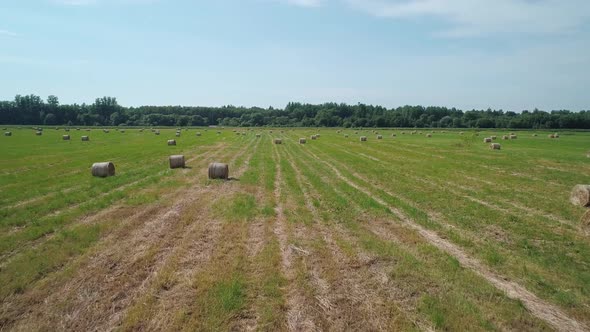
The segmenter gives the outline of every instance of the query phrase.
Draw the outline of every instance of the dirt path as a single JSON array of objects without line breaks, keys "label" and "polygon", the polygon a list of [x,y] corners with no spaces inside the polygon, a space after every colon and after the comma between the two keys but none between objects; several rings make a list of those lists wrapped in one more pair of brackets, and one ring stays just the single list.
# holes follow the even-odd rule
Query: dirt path
[{"label": "dirt path", "polygon": [[316,159],[331,169],[338,178],[357,190],[371,197],[381,205],[387,208],[399,218],[406,226],[415,230],[433,245],[456,258],[463,266],[470,269],[507,294],[510,298],[520,300],[532,314],[548,323],[560,331],[574,331],[589,330],[584,324],[568,316],[559,308],[541,299],[516,283],[510,281],[506,278],[498,275],[470,256],[458,247],[447,240],[441,238],[434,232],[426,229],[405,216],[401,211],[375,196],[368,190],[354,183],[354,182],[342,175],[340,171],[332,165],[324,161],[308,150],[308,153]]}]

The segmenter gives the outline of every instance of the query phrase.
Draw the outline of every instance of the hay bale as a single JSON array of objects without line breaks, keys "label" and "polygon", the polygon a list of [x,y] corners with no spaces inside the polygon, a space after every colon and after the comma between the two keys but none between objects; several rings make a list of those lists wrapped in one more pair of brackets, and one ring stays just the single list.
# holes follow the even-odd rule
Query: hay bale
[{"label": "hay bale", "polygon": [[92,165],[91,172],[93,176],[98,177],[105,177],[114,176],[115,174],[115,167],[113,163],[111,162],[98,162],[100,163],[95,163]]},{"label": "hay bale", "polygon": [[316,136],[315,134],[316,138],[320,138],[320,134],[316,134]]},{"label": "hay bale", "polygon": [[71,130],[68,128],[66,128],[65,131],[68,132]]},{"label": "hay bale", "polygon": [[347,138],[350,136],[347,134],[345,134],[344,137]]},{"label": "hay bale", "polygon": [[176,140],[168,140],[167,142],[168,146],[176,146]]},{"label": "hay bale", "polygon": [[184,155],[172,155],[169,158],[170,169],[180,168],[184,168],[185,166],[185,159]]},{"label": "hay bale", "polygon": [[361,136],[360,139],[361,142],[366,142],[367,141],[367,137],[365,136]]},{"label": "hay bale", "polygon": [[316,135],[312,135],[311,138],[313,140],[317,140],[317,139]]},{"label": "hay bale", "polygon": [[208,178],[211,179],[228,179],[229,175],[229,168],[227,164],[214,162],[216,163],[210,163],[208,170]]},{"label": "hay bale", "polygon": [[555,133],[554,136],[554,138],[559,138],[560,137],[558,133]]},{"label": "hay bale", "polygon": [[464,135],[464,132],[461,132],[458,134],[463,135]]},{"label": "hay bale", "polygon": [[383,136],[381,135],[377,135],[377,139],[380,140],[384,139],[383,138]]},{"label": "hay bale", "polygon": [[4,135],[7,136],[12,136],[12,132],[5,132]]},{"label": "hay bale", "polygon": [[581,218],[580,220],[580,224],[581,228],[585,231],[586,234],[590,235],[590,210],[587,210]]},{"label": "hay bale", "polygon": [[65,140],[70,140],[70,135],[62,135],[62,139]]},{"label": "hay bale", "polygon": [[156,135],[160,135],[160,131],[155,131],[154,134]]},{"label": "hay bale", "polygon": [[570,195],[570,202],[575,205],[585,207],[590,207],[590,185],[575,185]]},{"label": "hay bale", "polygon": [[398,136],[394,133],[390,136],[394,137]]},{"label": "hay bale", "polygon": [[407,134],[403,131],[400,133],[403,135]]},{"label": "hay bale", "polygon": [[505,135],[501,138],[504,140],[508,140],[510,138],[506,135]]},{"label": "hay bale", "polygon": [[426,135],[427,138],[431,138],[432,137],[432,133],[431,135],[430,133]]},{"label": "hay bale", "polygon": [[357,135],[358,135],[358,131],[355,131],[354,134]]},{"label": "hay bale", "polygon": [[535,133],[536,134],[532,134],[532,137],[536,137],[539,136]]},{"label": "hay bale", "polygon": [[512,140],[517,139],[517,135],[510,135],[510,139]]},{"label": "hay bale", "polygon": [[550,134],[549,133],[548,138],[553,139],[555,138],[554,134]]},{"label": "hay bale", "polygon": [[274,140],[274,144],[282,144],[282,139],[275,138]]},{"label": "hay bale", "polygon": [[256,138],[260,138],[261,136],[261,134],[256,134]]},{"label": "hay bale", "polygon": [[490,143],[492,142],[492,138],[491,137],[488,137],[484,138],[483,142],[486,143]]},{"label": "hay bale", "polygon": [[501,150],[501,145],[498,143],[492,143],[491,145],[490,143],[490,148],[493,150]]},{"label": "hay bale", "polygon": [[306,139],[304,138],[300,138],[299,140],[299,144],[306,144]]},{"label": "hay bale", "polygon": [[41,136],[42,135],[42,131],[36,131],[35,135],[36,133],[36,136]]},{"label": "hay bale", "polygon": [[89,136],[82,136],[81,139],[83,141],[89,141]]},{"label": "hay bale", "polygon": [[491,136],[492,141],[493,140],[496,140],[497,138],[497,136]]},{"label": "hay bale", "polygon": [[196,132],[196,136],[201,136],[201,133],[200,132]]},{"label": "hay bale", "polygon": [[182,136],[181,135],[181,133],[180,132],[176,132],[175,136],[178,137]]},{"label": "hay bale", "polygon": [[216,132],[218,136],[219,135],[222,133],[219,131]]}]

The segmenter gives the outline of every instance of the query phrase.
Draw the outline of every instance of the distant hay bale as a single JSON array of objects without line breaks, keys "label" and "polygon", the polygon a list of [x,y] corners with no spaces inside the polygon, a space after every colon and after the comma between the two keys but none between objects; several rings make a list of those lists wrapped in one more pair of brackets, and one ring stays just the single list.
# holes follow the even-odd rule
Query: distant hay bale
[{"label": "distant hay bale", "polygon": [[65,140],[70,140],[70,135],[62,135],[62,139]]},{"label": "distant hay bale", "polygon": [[104,134],[105,133],[109,133],[110,131],[106,129],[103,129]]},{"label": "distant hay bale", "polygon": [[201,136],[201,133],[200,132],[196,132],[196,136]]},{"label": "distant hay bale", "polygon": [[347,134],[345,134],[344,137],[347,138],[350,136]]},{"label": "distant hay bale", "polygon": [[487,137],[483,139],[484,143],[490,143],[492,142],[492,138],[491,137]]},{"label": "distant hay bale", "polygon": [[496,140],[497,138],[497,136],[491,136],[492,141],[493,140]]},{"label": "distant hay bale", "polygon": [[120,133],[125,133],[125,130],[119,130]]},{"label": "distant hay bale", "polygon": [[256,138],[260,138],[261,136],[261,134],[256,134]]},{"label": "distant hay bale", "polygon": [[176,146],[176,140],[168,140],[167,143],[168,146]]},{"label": "distant hay bale", "polygon": [[76,128],[77,131],[80,131],[80,128]]},{"label": "distant hay bale", "polygon": [[575,185],[570,195],[570,202],[575,205],[585,207],[590,207],[590,185]]},{"label": "distant hay bale", "polygon": [[282,139],[275,138],[274,140],[274,144],[282,144]]},{"label": "distant hay bale", "polygon": [[145,129],[140,129],[139,132],[143,132],[144,130]]},{"label": "distant hay bale", "polygon": [[428,138],[431,138],[432,136],[433,135],[429,133],[425,136]]},{"label": "distant hay bale", "polygon": [[115,174],[115,167],[113,163],[111,162],[98,162],[100,163],[95,163],[92,165],[91,172],[93,176],[98,177],[105,177],[114,176]]},{"label": "distant hay bale", "polygon": [[367,141],[367,137],[365,136],[361,136],[360,139],[361,142],[366,142]]},{"label": "distant hay bale", "polygon": [[407,134],[403,131],[400,133],[403,135]]},{"label": "distant hay bale", "polygon": [[82,136],[81,139],[83,141],[89,141],[89,136]]},{"label": "distant hay bale", "polygon": [[312,135],[311,138],[313,140],[317,140],[317,136],[316,135]]},{"label": "distant hay bale", "polygon": [[510,139],[512,140],[517,139],[517,135],[510,135]]},{"label": "distant hay bale", "polygon": [[502,138],[504,140],[508,140],[509,138],[507,135],[503,135]]},{"label": "distant hay bale", "polygon": [[554,138],[559,138],[560,137],[558,133],[555,133],[554,136]]},{"label": "distant hay bale", "polygon": [[532,137],[536,137],[539,135],[535,133],[536,134],[532,134]]},{"label": "distant hay bale", "polygon": [[391,137],[395,137],[398,136],[394,133],[392,133]]},{"label": "distant hay bale", "polygon": [[341,133],[341,130],[337,130],[337,133]]},{"label": "distant hay bale", "polygon": [[495,150],[499,150],[501,149],[501,145],[498,143],[494,143],[490,144],[490,149]]},{"label": "distant hay bale", "polygon": [[464,132],[461,132],[458,134],[463,135],[464,135]]},{"label": "distant hay bale", "polygon": [[68,132],[71,130],[69,128],[65,128],[65,131]]},{"label": "distant hay bale", "polygon": [[271,130],[268,132],[272,134],[274,132]]},{"label": "distant hay bale", "polygon": [[214,162],[216,163],[210,163],[208,170],[208,178],[211,179],[225,179],[227,180],[229,176],[229,168],[227,164]]},{"label": "distant hay bale", "polygon": [[36,136],[41,136],[42,135],[42,131],[36,131],[35,135],[36,133]]},{"label": "distant hay bale", "polygon": [[12,136],[12,132],[5,132],[4,135],[7,136]]},{"label": "distant hay bale", "polygon": [[555,138],[554,134],[550,134],[549,133],[548,138],[553,139]]},{"label": "distant hay bale", "polygon": [[178,137],[182,136],[181,135],[181,133],[180,132],[176,132],[175,136]]},{"label": "distant hay bale", "polygon": [[357,135],[358,135],[358,131],[355,131],[354,134]]},{"label": "distant hay bale", "polygon": [[218,131],[216,132],[218,136],[219,135],[221,134],[221,131]]},{"label": "distant hay bale", "polygon": [[417,131],[412,131],[411,134],[413,135],[417,134]]},{"label": "distant hay bale", "polygon": [[180,168],[184,168],[185,166],[185,159],[184,155],[172,155],[169,158],[170,169]]},{"label": "distant hay bale", "polygon": [[316,138],[320,138],[320,134],[316,134],[316,136],[315,134]]},{"label": "distant hay bale", "polygon": [[304,138],[300,138],[299,140],[299,144],[306,144],[306,139]]},{"label": "distant hay bale", "polygon": [[383,136],[381,135],[377,135],[377,139],[380,140],[384,139],[383,138]]}]

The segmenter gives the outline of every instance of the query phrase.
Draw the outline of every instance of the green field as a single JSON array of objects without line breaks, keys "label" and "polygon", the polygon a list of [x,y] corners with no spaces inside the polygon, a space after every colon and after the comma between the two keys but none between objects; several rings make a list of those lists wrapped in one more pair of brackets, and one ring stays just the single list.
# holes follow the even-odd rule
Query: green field
[{"label": "green field", "polygon": [[[29,128],[9,128],[12,137],[0,136],[0,330],[248,330],[535,330],[586,330],[590,328],[590,233],[578,221],[586,209],[569,204],[569,193],[575,184],[590,184],[590,132],[562,132],[559,139],[549,139],[548,132],[516,131],[517,139],[501,140],[509,131],[436,131],[396,129],[377,129],[384,139],[378,140],[373,130],[331,129],[240,129],[189,128],[176,138],[174,128],[161,129],[161,135],[132,128],[105,133],[100,129],[70,131],[71,141],[63,141],[64,129],[45,128],[41,137]],[[228,163],[232,181],[207,180],[207,165],[215,161]],[[115,177],[95,178],[89,172],[93,162],[112,161],[116,167]],[[169,170],[168,155],[184,154],[188,168]],[[482,138],[495,135],[503,149],[492,151]],[[177,139],[177,146],[166,146],[167,139]],[[273,144],[273,138],[283,138],[283,145]],[[90,135],[90,142],[81,142],[81,135]],[[298,144],[299,137],[307,137],[307,144]]]}]

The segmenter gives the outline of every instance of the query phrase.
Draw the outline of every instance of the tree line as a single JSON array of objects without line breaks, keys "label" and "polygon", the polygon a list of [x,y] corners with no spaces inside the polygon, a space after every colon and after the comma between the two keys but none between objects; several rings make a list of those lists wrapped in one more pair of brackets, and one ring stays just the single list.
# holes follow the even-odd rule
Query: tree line
[{"label": "tree line", "polygon": [[380,106],[362,104],[350,105],[341,103],[307,104],[291,102],[284,109],[272,108],[224,106],[215,107],[158,106],[122,107],[113,96],[98,98],[91,104],[60,104],[58,97],[52,95],[45,100],[35,95],[18,95],[11,101],[0,101],[0,124],[15,125],[121,126],[198,126],[217,125],[233,127],[270,126],[299,127],[394,127],[427,128],[504,128],[527,129],[590,129],[590,110],[575,112],[568,110],[553,110],[549,112],[536,109],[519,112],[487,109],[465,111],[454,108],[431,106],[404,106],[390,109]]}]

